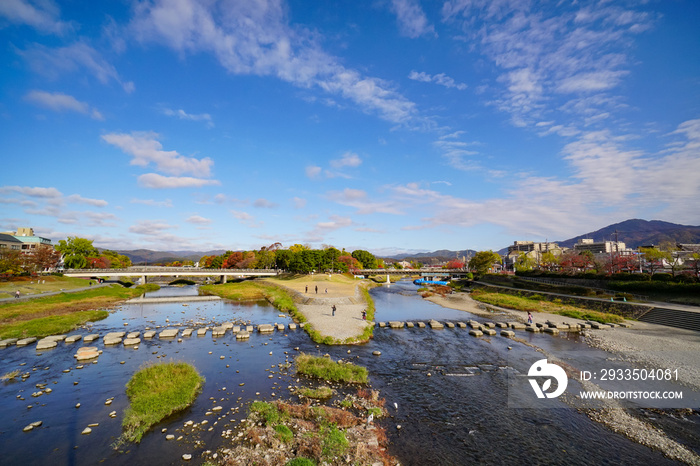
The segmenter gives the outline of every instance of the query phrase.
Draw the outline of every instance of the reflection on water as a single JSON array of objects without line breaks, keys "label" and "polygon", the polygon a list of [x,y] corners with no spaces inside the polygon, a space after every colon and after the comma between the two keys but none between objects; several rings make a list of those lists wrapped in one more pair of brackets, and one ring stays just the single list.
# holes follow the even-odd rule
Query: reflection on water
[{"label": "reflection on water", "polygon": [[[105,348],[100,339],[93,344],[104,350],[97,364],[86,364],[80,370],[72,356],[82,343],[60,345],[38,356],[33,346],[0,350],[2,373],[17,369],[31,374],[27,380],[0,384],[3,415],[0,419],[1,464],[45,464],[49,457],[53,464],[87,465],[98,464],[180,464],[182,453],[193,453],[192,464],[202,464],[201,452],[228,445],[220,433],[236,427],[245,415],[245,406],[253,399],[290,398],[288,386],[297,385],[296,377],[279,367],[296,355],[295,347],[312,354],[329,354],[335,359],[343,358],[369,368],[372,384],[386,399],[391,417],[383,421],[391,442],[390,452],[406,464],[619,464],[670,464],[663,456],[611,432],[563,404],[560,409],[532,410],[507,408],[507,378],[512,358],[532,358],[534,348],[500,337],[476,339],[461,329],[430,330],[426,329],[376,329],[374,340],[361,346],[317,347],[302,330],[278,332],[270,336],[255,334],[246,342],[237,341],[230,333],[213,341],[211,334],[167,341],[157,339],[143,341],[137,350],[120,346]],[[181,360],[192,363],[206,379],[202,393],[188,410],[163,421],[137,445],[127,444],[116,450],[112,447],[120,434],[120,423],[126,406],[125,383],[146,362]],[[91,326],[89,332],[142,331],[176,325],[199,327],[225,322],[289,323],[289,319],[265,303],[242,305],[223,302],[211,302],[128,305]],[[416,297],[414,285],[401,283],[373,290],[378,320],[468,320],[473,315],[440,307]],[[582,342],[544,335],[522,334],[534,344],[552,351],[582,348]],[[194,431],[181,429],[185,421],[209,421],[205,428]],[[52,392],[36,398],[30,396],[45,382]],[[44,421],[40,428],[24,433],[21,429],[33,421]],[[162,428],[184,440],[166,442]],[[207,413],[216,405],[223,407],[221,418]],[[90,423],[98,423],[89,436],[79,434]],[[177,288],[196,293],[195,287]],[[379,358],[371,354],[376,350],[383,352]],[[114,409],[117,418],[108,417]],[[104,405],[113,396],[113,404]]]}]

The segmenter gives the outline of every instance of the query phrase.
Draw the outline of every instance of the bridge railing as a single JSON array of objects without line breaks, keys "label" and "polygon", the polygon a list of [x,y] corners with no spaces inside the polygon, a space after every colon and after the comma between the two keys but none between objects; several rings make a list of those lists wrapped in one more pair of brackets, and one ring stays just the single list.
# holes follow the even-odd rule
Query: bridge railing
[{"label": "bridge railing", "polygon": [[62,273],[93,273],[97,275],[108,273],[130,273],[161,272],[168,273],[179,272],[184,274],[193,272],[210,274],[257,273],[265,272],[272,273],[277,273],[276,269],[216,269],[188,267],[134,266],[135,267],[123,268],[72,269],[65,269]]}]

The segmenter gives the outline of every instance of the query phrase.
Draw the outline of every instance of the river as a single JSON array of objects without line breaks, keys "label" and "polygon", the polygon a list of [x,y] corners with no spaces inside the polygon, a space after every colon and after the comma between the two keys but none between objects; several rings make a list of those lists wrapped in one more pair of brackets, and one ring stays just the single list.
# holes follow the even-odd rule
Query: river
[{"label": "river", "polygon": [[[303,330],[289,330],[268,335],[252,334],[249,341],[238,341],[229,333],[214,340],[211,335],[169,340],[144,340],[136,350],[121,346],[105,348],[100,339],[92,344],[104,350],[96,364],[86,363],[80,369],[73,356],[82,343],[64,344],[40,354],[32,347],[0,349],[0,370],[3,374],[16,369],[31,375],[27,379],[0,383],[0,399],[3,407],[0,419],[0,464],[44,465],[48,462],[58,465],[180,464],[183,453],[193,454],[192,464],[202,464],[204,451],[215,451],[231,442],[221,436],[224,431],[237,428],[250,401],[293,398],[287,387],[308,383],[282,367],[300,351],[346,359],[369,368],[372,386],[387,400],[390,418],[378,421],[385,426],[391,443],[390,452],[406,464],[672,464],[660,453],[637,444],[590,420],[586,415],[561,402],[553,409],[529,409],[508,407],[508,377],[518,370],[518,362],[539,355],[530,344],[554,353],[587,349],[577,336],[524,335],[526,344],[501,337],[472,338],[465,329],[375,329],[375,339],[364,345],[327,347],[314,345]],[[128,404],[124,386],[133,373],[148,362],[182,360],[192,363],[206,379],[202,392],[190,408],[161,422],[138,444],[118,445],[122,415]],[[106,319],[74,333],[158,330],[170,326],[195,327],[230,321],[238,323],[290,323],[290,319],[265,303],[240,304],[214,300],[210,302],[123,305]],[[470,320],[470,314],[437,306],[418,297],[410,281],[372,290],[378,320]],[[699,432],[697,414],[688,421],[665,421],[680,441],[694,442]],[[151,296],[183,296],[197,293],[196,287],[165,287]],[[203,428],[191,429],[182,427],[186,420],[207,421]],[[36,420],[43,424],[28,433],[21,429]],[[32,398],[44,382],[51,392]],[[97,422],[90,435],[80,435],[85,427]],[[162,430],[184,439],[167,441]],[[214,406],[223,406],[222,415],[211,411]]]}]

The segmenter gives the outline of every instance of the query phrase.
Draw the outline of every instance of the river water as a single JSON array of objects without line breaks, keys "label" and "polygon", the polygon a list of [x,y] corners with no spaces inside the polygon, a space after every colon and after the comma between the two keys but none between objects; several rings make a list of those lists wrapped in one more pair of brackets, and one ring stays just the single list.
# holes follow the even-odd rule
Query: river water
[{"label": "river water", "polygon": [[[526,342],[517,342],[502,337],[472,338],[465,329],[376,329],[373,340],[361,346],[316,346],[302,330],[290,330],[269,335],[252,334],[249,341],[238,341],[229,333],[215,340],[209,335],[169,340],[144,340],[137,349],[103,346],[101,339],[90,344],[104,350],[96,364],[86,363],[80,369],[73,356],[81,343],[59,343],[58,348],[38,354],[33,346],[0,350],[0,373],[18,370],[31,375],[27,379],[0,383],[0,464],[44,465],[48,462],[58,465],[180,464],[182,453],[193,454],[192,464],[202,464],[202,453],[228,445],[230,441],[221,437],[223,431],[236,429],[250,400],[292,399],[288,386],[314,384],[281,367],[301,351],[346,359],[369,368],[372,386],[386,399],[390,417],[379,422],[386,427],[391,444],[390,452],[406,464],[671,464],[663,455],[611,432],[563,402],[547,410],[508,407],[509,376],[520,370],[518,362],[542,357],[530,344],[553,353],[587,349],[577,336],[563,337],[518,333]],[[118,444],[122,415],[128,404],[124,385],[135,372],[147,362],[181,360],[192,363],[207,381],[193,406],[161,422],[138,444]],[[76,333],[158,330],[169,326],[196,327],[229,321],[240,323],[290,323],[290,319],[265,303],[243,304],[214,301],[206,302],[123,305],[106,319]],[[409,281],[373,290],[377,320],[484,320],[463,312],[443,308],[421,299]],[[697,449],[700,444],[700,426],[696,415],[687,420],[665,421],[676,437]],[[196,287],[165,287],[150,296],[183,296],[197,293]],[[43,424],[28,433],[21,429],[36,420]],[[182,427],[187,420],[206,424],[195,429]],[[52,392],[32,398],[44,383]],[[183,439],[167,441],[162,429]],[[88,436],[80,433],[91,423],[97,423]],[[216,406],[224,408],[218,415],[212,408]]]}]

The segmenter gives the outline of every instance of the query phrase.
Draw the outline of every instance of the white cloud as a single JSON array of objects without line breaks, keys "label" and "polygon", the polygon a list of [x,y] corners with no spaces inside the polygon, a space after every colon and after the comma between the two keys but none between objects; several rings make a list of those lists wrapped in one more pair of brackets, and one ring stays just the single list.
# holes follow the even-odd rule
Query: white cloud
[{"label": "white cloud", "polygon": [[392,0],[392,11],[396,14],[401,34],[411,38],[416,38],[425,35],[432,35],[437,36],[433,26],[429,23],[425,14],[417,0]]},{"label": "white cloud", "polygon": [[26,196],[33,197],[52,199],[60,198],[64,195],[57,189],[52,187],[48,188],[38,187],[31,187],[9,186],[0,187],[0,193],[8,193],[12,192],[21,194]]},{"label": "white cloud", "polygon": [[307,200],[302,198],[296,197],[295,196],[292,200],[293,205],[295,209],[301,209],[305,207],[307,203]]},{"label": "white cloud", "polygon": [[162,201],[158,201],[151,199],[135,199],[135,198],[130,201],[131,203],[140,204],[156,207],[172,208],[173,204],[171,200],[167,199]]},{"label": "white cloud", "polygon": [[72,96],[60,93],[50,93],[45,91],[33,90],[28,93],[25,97],[26,100],[57,112],[68,111],[73,111],[91,116],[94,119],[105,120],[98,110],[90,107],[87,103],[79,101]]},{"label": "white cloud", "polygon": [[133,156],[131,164],[145,167],[151,162],[155,163],[159,170],[172,175],[191,174],[198,177],[206,177],[210,175],[213,162],[210,158],[197,159],[192,157],[185,157],[174,151],[162,151],[162,145],[157,139],[159,135],[152,132],[133,132],[129,134],[112,133],[101,136],[104,141],[118,147],[128,154]]},{"label": "white cloud", "polygon": [[263,198],[258,198],[260,199],[256,199],[253,203],[253,206],[259,208],[275,208],[279,205],[268,200]]},{"label": "white cloud", "polygon": [[382,202],[376,202],[369,200],[366,192],[362,190],[347,188],[342,191],[334,191],[328,192],[326,196],[330,200],[339,204],[352,207],[357,209],[357,214],[367,215],[368,214],[381,213],[399,215],[403,215],[403,207],[401,203],[392,201]]},{"label": "white cloud", "polygon": [[219,180],[212,180],[189,177],[168,177],[153,173],[149,173],[138,176],[138,183],[141,187],[158,189],[173,188],[192,188],[215,185],[220,185]]},{"label": "white cloud", "polygon": [[443,73],[433,75],[423,72],[419,72],[412,70],[408,76],[409,79],[421,82],[433,83],[449,88],[455,88],[459,90],[463,90],[467,89],[467,85],[463,83],[458,83],[452,78]]},{"label": "white cloud", "polygon": [[99,199],[92,199],[83,197],[77,194],[74,194],[67,197],[66,201],[70,203],[78,203],[90,205],[97,207],[104,207],[108,205],[107,201]]},{"label": "white cloud", "polygon": [[330,161],[330,165],[334,168],[338,169],[346,167],[357,167],[362,164],[362,160],[357,154],[350,152],[346,152],[341,158],[332,160]]},{"label": "white cloud", "polygon": [[228,4],[224,10],[213,3],[194,0],[171,2],[158,0],[137,4],[130,26],[130,33],[139,41],[162,43],[181,53],[205,52],[213,54],[224,68],[235,74],[253,74],[261,76],[273,76],[304,89],[319,88],[328,93],[339,95],[353,102],[366,112],[375,113],[382,118],[395,123],[407,123],[416,116],[415,104],[394,90],[390,84],[380,79],[362,76],[358,71],[346,68],[338,59],[323,52],[313,39],[314,33],[299,27],[294,29],[289,25],[285,7],[280,0],[266,0]]},{"label": "white cloud", "polygon": [[35,44],[26,50],[18,50],[17,53],[25,59],[34,71],[54,79],[63,73],[80,72],[85,70],[91,74],[101,83],[106,84],[111,81],[115,81],[128,93],[134,92],[134,82],[124,82],[120,77],[114,66],[104,59],[94,48],[83,42],[77,42],[66,47],[50,48],[39,44]]},{"label": "white cloud", "polygon": [[206,122],[208,126],[213,127],[213,123],[211,115],[207,113],[199,114],[190,114],[181,109],[175,110],[164,108],[163,113],[168,116],[175,117],[183,120],[198,121],[202,121]]},{"label": "white cloud", "polygon": [[306,174],[307,177],[312,179],[317,178],[318,178],[322,171],[322,168],[317,166],[307,166],[305,170]]},{"label": "white cloud", "polygon": [[185,222],[194,224],[199,225],[208,225],[212,223],[212,220],[198,215],[192,215],[185,220]]},{"label": "white cloud", "polygon": [[51,0],[4,0],[0,2],[0,17],[4,17],[11,22],[15,24],[26,25],[33,27],[42,33],[49,33],[62,35],[73,30],[72,24],[59,20],[60,14],[59,7]]}]

